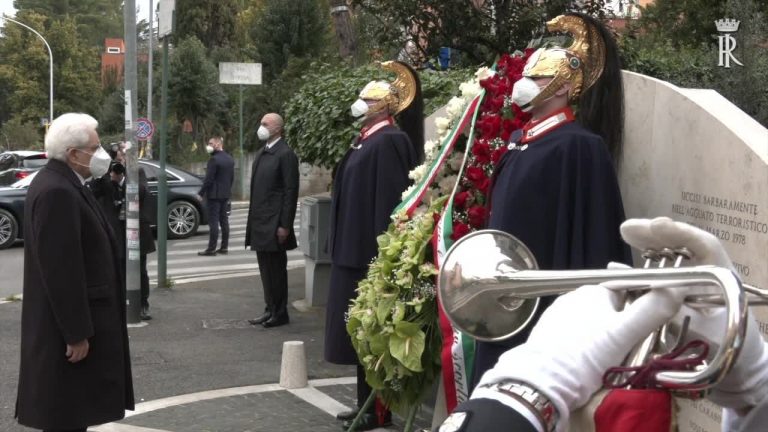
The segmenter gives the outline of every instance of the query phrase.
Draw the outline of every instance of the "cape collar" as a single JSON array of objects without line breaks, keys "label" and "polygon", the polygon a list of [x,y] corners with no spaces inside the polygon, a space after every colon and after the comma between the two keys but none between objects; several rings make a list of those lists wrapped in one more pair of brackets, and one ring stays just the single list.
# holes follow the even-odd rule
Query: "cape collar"
[{"label": "cape collar", "polygon": [[356,150],[362,147],[362,142],[381,129],[387,126],[394,124],[394,120],[391,116],[386,118],[372,125],[362,128],[360,133],[354,144],[353,143],[352,148]]},{"label": "cape collar", "polygon": [[572,109],[568,106],[556,111],[544,118],[537,120],[531,120],[523,127],[522,131],[521,144],[527,143],[539,138],[556,129],[575,120],[575,119]]}]

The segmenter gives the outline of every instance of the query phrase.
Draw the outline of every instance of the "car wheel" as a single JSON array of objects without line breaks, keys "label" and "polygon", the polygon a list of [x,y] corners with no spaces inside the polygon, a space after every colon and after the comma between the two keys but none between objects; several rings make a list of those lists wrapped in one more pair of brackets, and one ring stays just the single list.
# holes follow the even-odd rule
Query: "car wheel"
[{"label": "car wheel", "polygon": [[170,238],[188,238],[196,233],[200,223],[200,214],[196,207],[190,203],[185,201],[175,201],[168,206],[168,233]]},{"label": "car wheel", "polygon": [[0,209],[0,249],[4,249],[9,247],[14,243],[17,238],[18,232],[18,223],[15,217],[11,213],[4,209]]}]

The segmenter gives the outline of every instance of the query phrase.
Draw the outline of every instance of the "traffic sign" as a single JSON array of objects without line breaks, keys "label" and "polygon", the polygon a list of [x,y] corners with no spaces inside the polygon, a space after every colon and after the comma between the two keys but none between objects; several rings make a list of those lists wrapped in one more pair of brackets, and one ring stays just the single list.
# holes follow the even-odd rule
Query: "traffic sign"
[{"label": "traffic sign", "polygon": [[136,124],[136,138],[141,141],[146,141],[150,140],[153,134],[155,129],[153,123],[149,120],[145,118],[138,118]]}]

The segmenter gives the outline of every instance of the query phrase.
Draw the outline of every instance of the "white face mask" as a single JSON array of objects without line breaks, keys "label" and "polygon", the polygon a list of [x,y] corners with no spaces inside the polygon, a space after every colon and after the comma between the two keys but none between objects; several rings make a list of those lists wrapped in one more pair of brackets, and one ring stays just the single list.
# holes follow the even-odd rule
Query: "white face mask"
[{"label": "white face mask", "polygon": [[361,99],[357,99],[351,106],[351,113],[353,117],[358,118],[363,116],[368,113],[369,107],[367,103]]},{"label": "white face mask", "polygon": [[265,126],[261,125],[257,131],[257,135],[260,140],[265,141],[270,138],[270,133],[268,129]]},{"label": "white face mask", "polygon": [[532,78],[524,77],[514,83],[512,94],[512,101],[520,107],[524,112],[528,112],[533,108],[530,104],[533,99],[541,93],[541,89]]},{"label": "white face mask", "polygon": [[206,147],[206,151],[208,154],[212,154],[214,152],[214,148],[210,145],[207,145]]},{"label": "white face mask", "polygon": [[[106,174],[109,170],[110,165],[112,160],[108,153],[100,146],[92,155],[89,164],[89,169],[93,178],[97,178],[101,177]],[[87,151],[80,149],[75,149],[84,153],[88,153]],[[82,166],[82,164],[77,164]]]}]

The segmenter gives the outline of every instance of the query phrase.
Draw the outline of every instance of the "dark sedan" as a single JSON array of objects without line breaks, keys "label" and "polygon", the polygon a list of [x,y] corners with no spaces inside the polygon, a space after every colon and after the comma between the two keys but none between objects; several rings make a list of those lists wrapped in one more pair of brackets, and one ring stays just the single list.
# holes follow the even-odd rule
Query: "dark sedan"
[{"label": "dark sedan", "polygon": [[[167,220],[169,238],[186,238],[195,234],[200,225],[207,223],[207,215],[202,204],[197,200],[196,196],[203,182],[198,176],[176,167],[167,164],[166,168],[168,188],[168,216]],[[23,221],[24,203],[28,187],[35,175],[34,173],[8,187],[0,187],[0,250],[11,246],[18,239],[23,239]],[[146,172],[150,194],[156,200],[157,192],[157,176],[160,171],[158,162],[153,160],[140,160],[139,164]]]},{"label": "dark sedan", "polygon": [[38,151],[7,151],[0,154],[0,186],[8,186],[28,176],[43,167],[48,161],[46,153]]}]

